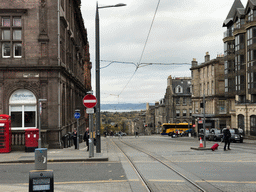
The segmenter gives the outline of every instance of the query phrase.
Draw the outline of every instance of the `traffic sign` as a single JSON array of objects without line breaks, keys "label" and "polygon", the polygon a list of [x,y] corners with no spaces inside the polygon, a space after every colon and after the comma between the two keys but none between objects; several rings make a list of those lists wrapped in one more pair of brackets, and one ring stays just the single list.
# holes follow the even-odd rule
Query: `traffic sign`
[{"label": "traffic sign", "polygon": [[77,111],[74,115],[75,118],[78,119],[80,118],[80,113],[78,112]]},{"label": "traffic sign", "polygon": [[86,95],[83,99],[83,103],[85,107],[90,108],[94,108],[92,107],[96,106],[97,102],[97,100],[95,96],[91,94]]}]

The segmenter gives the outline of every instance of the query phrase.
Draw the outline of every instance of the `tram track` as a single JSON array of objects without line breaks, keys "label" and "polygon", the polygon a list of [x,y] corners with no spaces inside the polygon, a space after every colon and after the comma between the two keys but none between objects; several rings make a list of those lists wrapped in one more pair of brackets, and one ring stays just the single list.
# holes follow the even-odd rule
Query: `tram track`
[{"label": "tram track", "polygon": [[165,161],[168,162],[170,161],[166,159],[162,160],[158,157],[149,153],[149,152],[137,147],[127,143],[119,139],[119,143],[112,140],[112,141],[118,148],[126,158],[128,161],[132,166],[135,171],[143,184],[145,186],[146,190],[151,192],[158,191],[146,178],[143,174],[142,171],[140,171],[138,167],[132,158],[125,152],[123,148],[125,148],[120,145],[121,142],[124,145],[129,147],[146,155],[150,158],[157,162],[166,167],[173,172],[183,179],[186,182],[193,186],[195,190],[192,191],[199,191],[204,192],[213,191],[213,190],[217,192],[217,191],[221,192],[222,191],[218,188],[217,188],[209,183],[208,183],[203,180],[200,181],[202,182],[201,185],[203,182],[204,187],[201,186],[189,178],[173,167],[167,163],[163,162]]}]

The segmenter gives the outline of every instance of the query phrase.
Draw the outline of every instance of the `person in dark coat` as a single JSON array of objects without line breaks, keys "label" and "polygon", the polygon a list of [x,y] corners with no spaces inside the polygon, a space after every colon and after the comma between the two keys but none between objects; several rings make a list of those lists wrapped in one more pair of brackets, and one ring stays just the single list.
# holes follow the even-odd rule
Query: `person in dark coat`
[{"label": "person in dark coat", "polygon": [[89,151],[89,129],[88,126],[84,134],[84,138],[83,138],[86,143],[87,147],[87,151]]},{"label": "person in dark coat", "polygon": [[77,130],[75,128],[72,135],[73,135],[74,146],[75,144],[75,149],[77,149]]},{"label": "person in dark coat", "polygon": [[224,128],[223,135],[223,139],[225,143],[224,147],[224,151],[226,151],[226,145],[228,149],[228,150],[232,150],[230,148],[230,144],[231,134],[229,128],[230,130],[230,126],[226,126],[228,127],[225,129]]}]

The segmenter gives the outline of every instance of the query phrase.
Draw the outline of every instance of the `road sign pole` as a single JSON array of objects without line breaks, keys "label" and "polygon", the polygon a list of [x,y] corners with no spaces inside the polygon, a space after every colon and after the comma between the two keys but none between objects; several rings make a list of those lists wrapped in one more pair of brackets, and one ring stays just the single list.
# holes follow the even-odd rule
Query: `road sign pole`
[{"label": "road sign pole", "polygon": [[77,119],[77,148],[79,151],[79,119]]},{"label": "road sign pole", "polygon": [[81,110],[77,109],[76,108],[74,116],[77,120],[77,142],[76,140],[77,144],[77,148],[79,151],[79,125],[80,111]]},{"label": "road sign pole", "polygon": [[97,100],[95,96],[90,92],[87,93],[90,93],[86,95],[83,99],[83,103],[86,108],[86,113],[89,114],[89,158],[94,157],[94,146],[93,129],[93,117],[94,111],[93,106],[94,108],[97,103]]},{"label": "road sign pole", "polygon": [[93,114],[90,113],[89,116],[89,158],[94,157],[94,148],[93,133]]}]

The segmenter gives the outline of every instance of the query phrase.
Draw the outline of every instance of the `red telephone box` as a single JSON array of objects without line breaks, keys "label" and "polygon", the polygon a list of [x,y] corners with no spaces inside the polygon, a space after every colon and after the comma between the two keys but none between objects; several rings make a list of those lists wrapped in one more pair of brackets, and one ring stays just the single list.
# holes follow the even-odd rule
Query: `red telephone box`
[{"label": "red telephone box", "polygon": [[26,129],[25,132],[25,152],[34,152],[36,147],[37,149],[38,147],[39,131],[39,129],[35,128],[29,128],[31,129]]},{"label": "red telephone box", "polygon": [[12,139],[11,128],[11,118],[10,116],[5,114],[1,114],[0,117],[0,153],[4,153],[12,151],[11,150],[11,143]]}]

